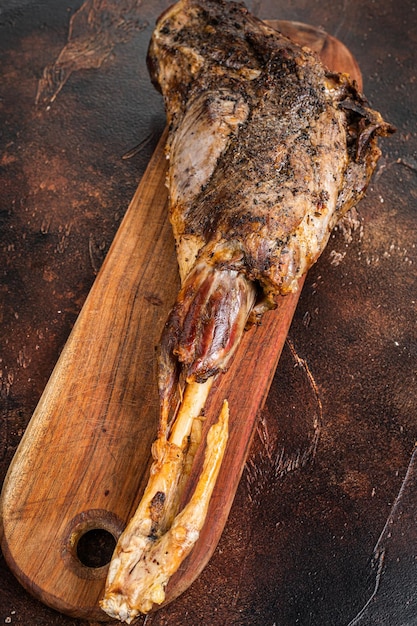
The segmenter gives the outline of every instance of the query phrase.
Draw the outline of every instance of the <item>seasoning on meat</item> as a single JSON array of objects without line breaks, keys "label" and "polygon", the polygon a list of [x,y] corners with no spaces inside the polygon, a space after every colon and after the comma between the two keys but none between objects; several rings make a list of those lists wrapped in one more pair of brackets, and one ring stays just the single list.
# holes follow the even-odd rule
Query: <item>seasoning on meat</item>
[{"label": "seasoning on meat", "polygon": [[376,138],[394,131],[370,106],[347,75],[330,73],[310,50],[300,47],[250,14],[242,4],[220,0],[181,0],[159,17],[149,48],[148,62],[153,83],[163,94],[169,128],[167,145],[169,208],[176,246],[182,287],[162,334],[159,358],[159,383],[161,415],[158,437],[152,449],[154,460],[149,481],[139,508],[120,539],[111,564],[102,609],[129,624],[137,615],[164,601],[166,583],[194,545],[203,524],[227,439],[227,404],[208,436],[204,469],[190,503],[178,514],[179,500],[200,438],[202,410],[214,378],[228,367],[245,328],[258,321],[267,310],[275,307],[277,297],[297,289],[299,279],[320,256],[337,221],[362,198],[380,154]]}]

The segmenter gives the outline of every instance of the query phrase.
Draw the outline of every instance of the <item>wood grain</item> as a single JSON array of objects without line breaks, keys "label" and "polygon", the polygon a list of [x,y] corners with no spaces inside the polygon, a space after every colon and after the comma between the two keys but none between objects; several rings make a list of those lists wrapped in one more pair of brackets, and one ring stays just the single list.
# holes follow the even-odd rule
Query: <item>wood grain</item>
[{"label": "wood grain", "polygon": [[[20,581],[32,594],[58,611],[90,619],[107,619],[97,605],[103,590],[107,567],[87,567],[80,562],[76,552],[78,539],[89,529],[103,528],[117,537],[136,507],[147,479],[151,444],[155,437],[158,414],[154,351],[165,319],[179,286],[174,246],[166,209],[164,135],[161,139],[122,223],[110,250],[25,433],[10,467],[2,492],[2,547],[9,566]],[[246,334],[231,368],[218,382],[209,399],[206,428],[216,416],[220,402],[227,396],[231,409],[230,436],[226,455],[209,510],[209,519],[193,552],[169,584],[167,600],[171,601],[186,589],[204,568],[216,546],[228,516],[251,442],[258,413],[264,402],[298,301],[298,293],[281,300],[278,310],[266,315],[262,325]],[[350,73],[361,85],[361,78],[356,63],[344,46],[321,31],[297,23],[273,22],[295,39],[316,49],[331,69]],[[198,472],[202,453],[200,449],[192,478]]]}]

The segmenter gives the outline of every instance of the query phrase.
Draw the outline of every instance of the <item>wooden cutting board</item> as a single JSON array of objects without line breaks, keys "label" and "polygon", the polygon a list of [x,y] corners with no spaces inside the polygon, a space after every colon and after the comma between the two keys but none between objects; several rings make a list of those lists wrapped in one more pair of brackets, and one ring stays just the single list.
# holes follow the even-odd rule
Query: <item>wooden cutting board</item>
[{"label": "wooden cutting board", "polygon": [[[36,597],[56,610],[82,618],[108,620],[97,604],[103,592],[111,548],[138,504],[147,480],[151,445],[156,435],[159,408],[155,369],[155,351],[165,319],[178,291],[179,283],[173,240],[167,217],[166,162],[163,149],[166,137],[164,133],[132,201],[108,254],[22,439],[4,483],[1,502],[3,552],[10,568],[25,588]],[[193,552],[170,582],[167,591],[167,601],[174,599],[190,585],[206,565],[216,546],[226,522],[248,453],[258,414],[266,398],[301,290],[297,293],[282,299],[277,310],[265,315],[263,324],[246,333],[230,371],[220,378],[210,395],[205,428],[216,418],[221,402],[228,397],[231,412],[229,444],[209,509],[210,524],[206,525]],[[299,42],[317,51],[330,69],[350,73],[361,86],[361,76],[355,60],[342,44],[322,31],[299,23],[273,21],[269,22]],[[203,450],[201,445],[191,479],[200,472]]]}]

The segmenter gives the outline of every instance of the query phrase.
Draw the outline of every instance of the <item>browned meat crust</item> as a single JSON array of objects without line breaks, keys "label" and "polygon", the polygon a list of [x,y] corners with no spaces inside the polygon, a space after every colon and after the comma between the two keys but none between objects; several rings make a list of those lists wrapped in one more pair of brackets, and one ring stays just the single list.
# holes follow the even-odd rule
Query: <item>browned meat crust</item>
[{"label": "browned meat crust", "polygon": [[[207,350],[207,344],[216,331],[196,319],[215,318],[222,329],[234,325],[225,321],[228,307],[207,306],[199,285],[214,281],[230,294],[230,310],[236,298],[245,300],[250,308],[241,309],[242,322],[258,320],[265,310],[275,306],[276,296],[297,289],[298,280],[319,257],[335,224],[363,195],[380,154],[376,138],[394,130],[368,104],[349,77],[328,71],[313,53],[297,45],[250,14],[242,4],[220,0],[183,0],[161,15],[149,48],[148,63],[153,81],[163,94],[170,128],[167,150],[169,166],[170,215],[176,240],[180,270],[184,285],[162,339],[160,388],[164,404],[182,369],[187,378],[201,381],[228,366],[227,351]],[[246,278],[237,290],[230,290],[230,272]],[[224,345],[233,345],[228,334],[220,332]]]}]

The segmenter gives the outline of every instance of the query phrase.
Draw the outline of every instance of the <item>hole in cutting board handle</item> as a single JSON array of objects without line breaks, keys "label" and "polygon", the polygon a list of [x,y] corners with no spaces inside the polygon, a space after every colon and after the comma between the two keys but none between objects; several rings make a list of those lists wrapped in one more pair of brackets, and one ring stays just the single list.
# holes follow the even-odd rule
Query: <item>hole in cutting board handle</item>
[{"label": "hole in cutting board handle", "polygon": [[70,521],[64,534],[64,541],[62,556],[68,568],[72,570],[79,578],[89,579],[106,578],[108,566],[111,559],[115,545],[125,525],[123,521],[114,514],[104,509],[93,509],[82,512]]},{"label": "hole in cutting board handle", "polygon": [[81,564],[87,567],[94,568],[99,568],[109,564],[116,544],[116,539],[112,533],[105,529],[101,528],[94,528],[83,533],[79,538],[76,547],[76,551],[77,557]]}]

